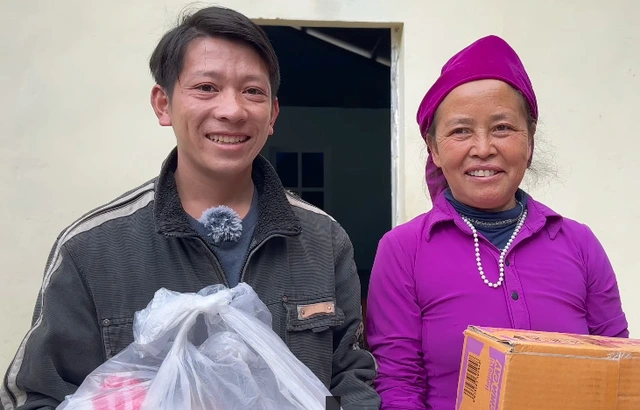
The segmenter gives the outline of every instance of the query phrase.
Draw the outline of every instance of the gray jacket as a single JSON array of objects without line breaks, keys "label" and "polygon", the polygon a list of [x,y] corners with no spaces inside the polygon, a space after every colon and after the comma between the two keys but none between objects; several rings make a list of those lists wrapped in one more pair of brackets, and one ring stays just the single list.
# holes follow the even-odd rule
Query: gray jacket
[{"label": "gray jacket", "polygon": [[[177,156],[175,148],[163,165],[160,175],[153,180],[86,214],[59,235],[48,258],[42,286],[35,308],[32,327],[24,339],[5,377],[0,394],[2,409],[53,409],[69,394],[73,393],[91,371],[133,342],[132,328],[134,313],[147,305],[157,289],[164,287],[179,292],[195,292],[208,285],[227,282],[220,264],[206,242],[192,228],[179,200],[174,178]],[[258,215],[259,219],[242,273],[242,281],[250,284],[273,315],[272,327],[292,351],[342,401],[343,409],[379,409],[380,401],[371,384],[375,374],[375,362],[370,353],[358,347],[361,331],[360,286],[353,257],[352,245],[346,233],[338,223],[322,211],[285,192],[275,171],[263,157],[254,160],[253,179],[259,194]],[[299,306],[336,303],[332,313],[306,317],[298,313]]]}]

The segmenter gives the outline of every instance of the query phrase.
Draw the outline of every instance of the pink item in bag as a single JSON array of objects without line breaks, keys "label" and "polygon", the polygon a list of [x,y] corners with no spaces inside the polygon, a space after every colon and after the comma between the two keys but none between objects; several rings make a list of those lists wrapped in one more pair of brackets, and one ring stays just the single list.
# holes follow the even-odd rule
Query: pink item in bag
[{"label": "pink item in bag", "polygon": [[93,410],[139,410],[144,402],[148,388],[142,385],[142,380],[126,378],[118,376],[110,376],[104,380],[101,387],[106,390],[104,395],[99,395],[92,400]]}]

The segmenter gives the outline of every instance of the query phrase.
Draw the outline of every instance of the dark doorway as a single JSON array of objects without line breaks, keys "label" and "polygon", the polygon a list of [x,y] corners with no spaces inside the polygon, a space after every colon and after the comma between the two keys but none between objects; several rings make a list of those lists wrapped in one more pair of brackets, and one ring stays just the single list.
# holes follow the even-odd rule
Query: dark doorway
[{"label": "dark doorway", "polygon": [[272,162],[287,189],[330,214],[344,227],[353,242],[356,262],[362,285],[362,297],[366,298],[371,268],[379,239],[392,227],[391,190],[391,116],[390,110],[391,88],[390,78],[391,36],[390,29],[364,28],[319,28],[272,26],[263,26],[276,50],[281,65],[281,87],[278,94],[281,110],[274,134],[268,141],[262,153]]}]

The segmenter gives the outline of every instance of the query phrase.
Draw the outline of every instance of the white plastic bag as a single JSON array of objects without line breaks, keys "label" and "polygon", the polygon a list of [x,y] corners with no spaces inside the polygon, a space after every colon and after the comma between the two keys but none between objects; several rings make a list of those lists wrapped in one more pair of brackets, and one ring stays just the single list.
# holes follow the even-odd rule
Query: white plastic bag
[{"label": "white plastic bag", "polygon": [[136,313],[134,320],[134,343],[96,369],[85,380],[74,395],[70,396],[59,406],[58,410],[248,410],[324,410],[326,397],[331,394],[315,375],[295,357],[271,328],[271,314],[249,285],[242,283],[230,290],[221,285],[210,286],[195,294],[183,294],[163,289],[157,291],[154,298],[145,309]]}]

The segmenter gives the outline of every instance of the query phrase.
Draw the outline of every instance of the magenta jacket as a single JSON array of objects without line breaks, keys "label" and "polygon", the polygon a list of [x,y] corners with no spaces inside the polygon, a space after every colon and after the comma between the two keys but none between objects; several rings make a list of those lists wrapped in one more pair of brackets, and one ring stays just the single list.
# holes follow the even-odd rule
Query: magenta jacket
[{"label": "magenta jacket", "polygon": [[[375,386],[382,399],[382,410],[408,409],[454,410],[464,330],[471,325],[628,337],[627,321],[623,312],[615,275],[604,249],[590,229],[585,225],[561,216],[529,197],[527,219],[506,256],[505,267],[505,283],[494,290],[483,283],[477,270],[472,232],[442,194],[437,197],[433,210],[389,231],[380,241],[372,271],[368,300],[367,329],[368,342],[379,366]],[[480,251],[485,274],[490,281],[497,281],[499,250],[482,237]]]}]

